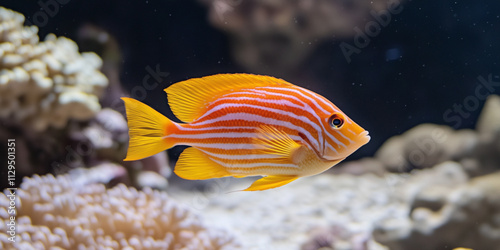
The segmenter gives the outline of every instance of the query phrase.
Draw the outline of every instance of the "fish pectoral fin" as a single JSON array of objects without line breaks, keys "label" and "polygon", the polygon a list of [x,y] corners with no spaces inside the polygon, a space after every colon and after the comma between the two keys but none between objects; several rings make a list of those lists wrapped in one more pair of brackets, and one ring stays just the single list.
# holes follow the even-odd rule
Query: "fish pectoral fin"
[{"label": "fish pectoral fin", "polygon": [[253,142],[260,151],[259,153],[276,155],[280,156],[290,162],[297,164],[302,161],[307,154],[308,149],[299,143],[293,140],[289,135],[282,131],[274,127],[263,125],[258,130],[257,137],[255,137]]},{"label": "fish pectoral fin", "polygon": [[202,180],[206,179],[226,177],[231,175],[224,167],[210,159],[209,156],[198,149],[193,147],[191,147],[184,150],[180,156],[175,166],[174,173],[176,173],[179,177],[190,180]]},{"label": "fish pectoral fin", "polygon": [[242,191],[260,191],[279,187],[289,183],[297,179],[298,177],[299,176],[291,175],[293,176],[287,175],[278,175],[274,176],[267,176],[260,179],[254,182],[251,186],[244,190]]}]

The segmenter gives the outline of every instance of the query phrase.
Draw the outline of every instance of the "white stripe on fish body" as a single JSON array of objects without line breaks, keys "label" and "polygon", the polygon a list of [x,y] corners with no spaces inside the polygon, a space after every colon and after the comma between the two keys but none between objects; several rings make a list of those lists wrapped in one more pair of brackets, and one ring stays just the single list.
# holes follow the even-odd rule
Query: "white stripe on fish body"
[{"label": "white stripe on fish body", "polygon": [[290,175],[303,176],[302,171],[298,169],[290,168],[286,168],[269,167],[265,168],[252,168],[254,169],[248,168],[247,169],[241,168],[237,168],[229,169],[228,167],[227,171],[234,175],[239,176],[237,175],[248,176],[258,176],[279,175]]},{"label": "white stripe on fish body", "polygon": [[329,144],[327,142],[326,147],[331,149],[332,150],[336,153],[338,154],[338,153],[337,149],[334,148]]},{"label": "white stripe on fish body", "polygon": [[[338,109],[323,97],[314,92],[304,88],[301,88],[301,89],[310,94],[312,98],[316,99],[317,101],[321,102],[325,105],[329,107],[334,111],[332,112],[342,112]],[[352,122],[348,117],[344,117],[345,122],[351,124]]]},{"label": "white stripe on fish body", "polygon": [[270,96],[275,96],[283,99],[284,98],[285,98],[296,101],[304,105],[303,108],[306,108],[306,106],[310,107],[311,106],[305,103],[305,102],[293,95],[270,91],[269,89],[264,89],[260,88],[262,89],[252,89],[250,93],[253,94],[262,94],[267,97]]},{"label": "white stripe on fish body", "polygon": [[259,168],[263,168],[263,167],[271,169],[274,168],[282,168],[297,169],[301,168],[299,166],[295,164],[279,163],[268,163],[264,162],[260,163],[229,163],[222,160],[218,160],[214,158],[211,158],[211,160],[225,167],[229,170],[236,169],[242,169],[249,170]]},{"label": "white stripe on fish body", "polygon": [[194,124],[191,126],[199,126],[211,124],[222,121],[239,120],[250,122],[257,122],[269,125],[273,125],[287,127],[290,129],[300,132],[306,136],[310,142],[315,145],[310,145],[318,150],[318,143],[316,139],[305,129],[299,126],[296,126],[290,122],[276,119],[272,118],[265,117],[251,113],[245,113],[239,112],[241,113],[229,113],[218,117],[213,119]]},{"label": "white stripe on fish body", "polygon": [[[303,122],[311,126],[315,130],[318,135],[320,139],[316,139],[311,136],[317,144],[318,141],[322,141],[322,131],[320,127],[315,123],[311,121],[306,117],[297,115],[295,113],[286,111],[280,109],[268,108],[270,107],[249,104],[227,103],[218,105],[215,109],[220,110],[226,108],[250,108],[263,110],[269,112],[278,114],[287,117],[292,118],[301,122]],[[194,126],[200,126],[210,124],[210,121],[214,121],[216,122],[224,119],[218,120],[222,116],[229,114],[238,114],[236,113],[225,113],[224,115],[203,121],[199,122],[198,121],[203,119],[199,119],[191,124]],[[298,131],[297,127],[292,124],[294,126],[294,130]],[[272,118],[275,120],[284,121],[277,118],[276,119]],[[316,145],[319,151],[319,145]],[[277,123],[272,125],[278,125]],[[249,114],[254,114],[252,113],[246,113]],[[239,119],[242,120],[247,120],[245,119]],[[243,113],[242,111],[238,113]],[[267,118],[266,116],[262,118]],[[257,119],[253,121],[258,121]]]},{"label": "white stripe on fish body", "polygon": [[[211,109],[199,118],[196,120],[201,120],[205,117],[217,111],[230,107],[230,103],[218,104],[220,102],[230,100],[238,101],[234,104],[240,104],[239,101],[244,100],[252,100],[257,102],[270,104],[278,106],[283,106],[289,108],[297,108],[309,113],[317,119],[317,123],[312,123],[306,122],[314,128],[318,136],[317,142],[318,142],[318,152],[324,152],[325,146],[325,142],[323,136],[324,132],[336,143],[346,148],[348,147],[328,133],[326,131],[321,119],[310,105],[293,95],[274,92],[269,89],[279,90],[288,89],[290,88],[280,88],[260,87],[256,89],[249,89],[246,91],[235,92],[224,95],[224,97],[214,101],[209,105],[215,105],[215,107]],[[267,97],[272,96],[282,97],[277,100],[269,99],[265,99],[253,97],[230,97],[236,95],[241,95],[246,94],[250,96],[258,94],[258,95]],[[317,97],[313,92],[301,88],[299,89],[308,91],[307,93],[311,94],[313,98],[319,101],[335,110],[335,108],[321,98]],[[299,94],[303,97],[309,99],[317,108],[322,108],[317,102],[300,93]],[[303,107],[286,100],[281,100],[284,98],[291,99],[302,104]],[[304,121],[308,121],[309,119],[303,116],[305,119],[298,119]],[[298,93],[295,89],[292,93]],[[320,128],[316,125],[318,124],[322,127]]]},{"label": "white stripe on fish body", "polygon": [[179,128],[179,129],[181,132],[192,131],[202,131],[211,130],[223,132],[228,132],[244,130],[254,131],[256,127],[252,126],[227,126],[207,127],[191,127],[184,126]]},{"label": "white stripe on fish body", "polygon": [[166,136],[167,138],[194,139],[199,139],[226,138],[253,138],[257,136],[257,134],[256,133],[236,132],[222,132],[214,133],[206,132],[208,133],[192,134],[170,134]]},{"label": "white stripe on fish body", "polygon": [[349,143],[353,143],[353,141],[349,138],[344,135],[341,131],[337,130],[334,131],[338,133],[336,134],[338,134],[345,139],[347,139]]},{"label": "white stripe on fish body", "polygon": [[[316,113],[309,104],[305,103],[299,99],[292,95],[287,95],[282,93],[278,93],[270,91],[265,90],[289,91],[298,94],[311,102],[316,108],[320,110],[324,113],[328,115],[332,113],[325,110],[317,101],[321,102],[327,106],[329,106],[335,112],[340,112],[335,107],[321,98],[317,97],[315,93],[306,89],[301,88],[298,90],[294,89],[279,87],[259,87],[258,89],[267,93],[275,93],[281,96],[286,97],[292,98],[303,103],[307,109],[307,111],[315,116],[322,128],[322,130],[315,129],[319,131],[325,131],[325,134],[337,144],[342,147],[347,149],[347,145],[343,144],[342,142],[326,131],[326,128],[324,127],[320,117]],[[324,152],[325,146],[326,146],[323,139],[323,133],[321,132],[318,135],[318,140],[320,144],[320,148],[319,152]],[[311,94],[311,97],[307,96],[299,91],[300,89],[307,93]],[[346,137],[342,134],[341,135],[342,137]],[[349,138],[348,141],[352,141]],[[334,151],[337,152],[337,150]]]},{"label": "white stripe on fish body", "polygon": [[282,157],[283,156],[271,154],[224,154],[211,152],[211,151],[206,149],[198,148],[200,150],[208,155],[212,157],[218,158],[222,158],[228,160],[239,160],[243,161],[248,160],[260,160],[267,159],[271,160]]},{"label": "white stripe on fish body", "polygon": [[[216,138],[220,139],[229,138],[255,138],[259,135],[258,134],[253,132],[237,132],[239,131],[231,132],[226,131],[224,132],[209,132],[197,134],[170,134],[162,138],[168,138],[189,139],[211,139]],[[301,141],[302,137],[294,135],[289,135],[292,140],[297,141]]]},{"label": "white stripe on fish body", "polygon": [[[300,88],[302,89],[307,93],[309,93],[313,98],[322,103],[326,106],[330,107],[333,111],[334,112],[342,112],[339,110],[331,103],[325,98],[310,90],[304,88]],[[351,123],[351,121],[347,121],[350,123]],[[344,120],[348,120],[347,118]]]},{"label": "white stripe on fish body", "polygon": [[289,108],[296,108],[302,110],[305,108],[291,102],[287,100],[282,100],[284,99],[277,100],[253,97],[224,97],[226,98],[221,98],[214,102],[214,105],[219,105],[218,102],[227,101],[225,100],[238,101],[236,102],[230,102],[233,103],[239,103],[239,101],[244,100],[251,100],[260,103],[272,104],[274,106],[279,106],[277,107],[283,106]]},{"label": "white stripe on fish body", "polygon": [[357,135],[355,132],[350,129],[347,129],[348,131],[354,135]]},{"label": "white stripe on fish body", "polygon": [[240,149],[256,149],[256,145],[251,143],[221,143],[201,142],[190,142],[189,145],[194,147],[201,148],[209,148],[221,150]]},{"label": "white stripe on fish body", "polygon": [[243,107],[259,109],[270,112],[275,113],[292,118],[297,119],[295,120],[301,121],[309,125],[319,134],[321,133],[321,128],[315,123],[309,120],[309,118],[301,115],[296,115],[295,113],[284,110],[271,108],[264,106],[249,104],[236,104],[238,105],[232,107]]},{"label": "white stripe on fish body", "polygon": [[[318,115],[316,111],[307,103],[305,102],[293,95],[285,94],[271,91],[267,90],[256,89],[252,89],[253,92],[261,93],[265,93],[267,97],[268,96],[276,96],[282,98],[286,98],[294,100],[302,104],[305,111],[313,115],[316,119],[318,123],[321,127],[323,129],[319,131],[318,135],[318,139],[320,146],[321,152],[323,152],[325,147],[323,133],[329,134],[328,133],[325,128],[321,119]],[[328,117],[327,119],[326,123],[327,121],[328,123]]]},{"label": "white stripe on fish body", "polygon": [[[296,108],[301,109],[305,108],[291,102],[283,100],[277,100],[267,99],[248,97],[226,97],[224,98],[220,98],[210,104],[215,106],[209,110],[204,114],[195,120],[196,121],[202,120],[206,117],[212,114],[225,108],[232,107],[239,107],[236,105],[252,105],[239,102],[242,100],[252,100],[261,103],[271,104],[273,106],[283,106],[289,108]],[[264,108],[268,108],[271,106],[261,105],[254,105]],[[233,101],[235,102],[228,102],[220,104],[218,102]]]},{"label": "white stripe on fish body", "polygon": [[[315,107],[325,114],[328,115],[332,113],[326,110],[314,100],[310,97],[305,95],[298,89],[287,88],[279,87],[263,87],[261,88],[267,89],[278,90],[291,92],[299,94],[299,95],[313,103]],[[329,105],[334,111],[335,112],[339,112],[339,111],[330,105]],[[303,90],[303,88],[300,88],[300,90]]]},{"label": "white stripe on fish body", "polygon": [[[321,126],[326,135],[331,139],[338,145],[347,149],[347,145],[346,145],[336,138],[330,133],[326,132],[326,129],[321,121],[321,119],[312,108],[310,105],[301,101],[305,106],[305,107],[309,109],[307,111],[312,114],[317,118],[318,122]],[[318,139],[322,145],[321,146],[321,152],[323,152],[325,146],[323,142],[323,133],[318,133],[319,136]],[[324,104],[331,107],[334,111],[339,112],[335,108],[321,98],[316,98]],[[271,89],[282,90],[286,90],[289,88],[269,87],[263,87],[261,88]],[[352,140],[343,135],[343,133],[339,132],[337,132],[340,136],[348,140],[348,142],[352,143]],[[306,89],[302,89],[309,93],[315,98],[317,94],[313,92]],[[313,100],[309,98],[317,108],[321,108],[319,104]],[[287,96],[280,93],[277,93],[283,96]],[[294,93],[298,93],[297,91],[293,91]],[[348,120],[347,116],[344,120]],[[302,96],[306,98],[303,94]],[[318,131],[317,127],[315,129]],[[329,113],[324,113],[327,114],[331,114]],[[328,111],[322,110],[326,112]],[[296,99],[299,100],[300,102],[300,99]],[[334,151],[337,152],[337,150]]]}]

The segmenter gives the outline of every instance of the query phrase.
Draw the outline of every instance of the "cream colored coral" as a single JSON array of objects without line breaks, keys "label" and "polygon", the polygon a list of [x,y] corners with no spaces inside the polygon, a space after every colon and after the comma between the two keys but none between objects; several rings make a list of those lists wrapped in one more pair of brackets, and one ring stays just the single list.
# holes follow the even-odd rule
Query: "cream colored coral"
[{"label": "cream colored coral", "polygon": [[49,175],[40,177],[26,178],[18,191],[17,212],[17,239],[15,243],[8,241],[6,224],[8,220],[7,208],[9,202],[5,194],[0,195],[0,249],[160,249],[233,249],[237,247],[233,238],[226,233],[215,229],[209,230],[202,225],[200,218],[188,209],[177,204],[167,194],[149,189],[138,191],[121,184],[111,189],[107,189],[101,184],[91,184],[79,181],[75,181],[66,175],[55,178]]},{"label": "cream colored coral", "polygon": [[38,30],[37,26],[23,27],[24,16],[11,10],[0,7],[0,118],[12,120],[40,131],[44,130],[50,126],[59,128],[65,126],[68,119],[86,120],[94,116],[100,109],[98,98],[108,83],[107,79],[99,70],[103,61],[94,53],[85,52],[80,54],[76,43],[69,39],[49,34],[44,41],[40,42],[37,34]]}]

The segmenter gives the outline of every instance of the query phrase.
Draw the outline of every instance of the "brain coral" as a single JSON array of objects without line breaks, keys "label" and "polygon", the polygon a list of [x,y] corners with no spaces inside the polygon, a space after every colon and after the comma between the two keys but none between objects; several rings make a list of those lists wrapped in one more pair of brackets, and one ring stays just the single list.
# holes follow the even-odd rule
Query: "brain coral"
[{"label": "brain coral", "polygon": [[12,121],[16,123],[25,125],[38,131],[42,131],[51,126],[59,128],[65,126],[68,119],[86,120],[94,116],[100,109],[98,98],[108,83],[107,78],[98,70],[103,62],[95,53],[79,53],[77,44],[69,39],[49,34],[44,41],[40,42],[37,33],[39,29],[35,26],[23,26],[24,16],[11,10],[0,7],[0,108],[0,119]]},{"label": "brain coral", "polygon": [[17,232],[16,243],[11,243],[8,238],[6,226],[11,215],[8,214],[9,200],[6,195],[0,195],[0,249],[185,249],[233,249],[238,247],[233,237],[219,230],[205,228],[201,222],[199,217],[186,208],[175,203],[167,194],[149,189],[138,191],[121,184],[111,189],[107,189],[101,184],[90,184],[85,181],[79,181],[66,175],[55,177],[49,175],[40,177],[26,178],[17,192],[16,210]]}]

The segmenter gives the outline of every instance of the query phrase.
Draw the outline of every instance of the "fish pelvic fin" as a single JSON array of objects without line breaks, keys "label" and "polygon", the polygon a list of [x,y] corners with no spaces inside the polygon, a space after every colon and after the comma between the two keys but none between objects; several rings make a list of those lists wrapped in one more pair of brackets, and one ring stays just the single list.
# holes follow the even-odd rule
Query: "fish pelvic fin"
[{"label": "fish pelvic fin", "polygon": [[132,161],[142,159],[151,156],[174,146],[173,142],[165,138],[168,130],[175,127],[175,123],[147,105],[134,99],[126,97],[121,97],[125,104],[127,119],[129,130],[129,143],[127,155],[124,161]]},{"label": "fish pelvic fin", "polygon": [[257,148],[257,150],[264,154],[271,154],[280,156],[285,162],[299,164],[307,155],[307,148],[292,139],[289,135],[282,131],[274,127],[265,125],[258,128],[257,138],[256,136],[253,141]]},{"label": "fish pelvic fin", "polygon": [[287,175],[281,176],[283,175],[277,175],[275,176],[267,176],[257,180],[251,186],[244,190],[242,191],[261,191],[265,190],[279,187],[287,184],[297,179],[299,177],[294,175],[293,176]]},{"label": "fish pelvic fin", "polygon": [[242,89],[269,86],[293,86],[292,84],[280,79],[268,76],[245,74],[218,74],[199,78],[194,78],[176,83],[163,90],[167,93],[170,107],[175,116],[182,121],[188,123],[193,121],[206,111],[207,104],[225,94]]},{"label": "fish pelvic fin", "polygon": [[200,150],[194,147],[191,147],[184,150],[181,154],[175,166],[174,173],[176,173],[179,177],[190,180],[202,180],[206,179],[226,177],[231,175],[226,169],[225,167],[217,163],[210,159],[208,155],[204,153]]}]

